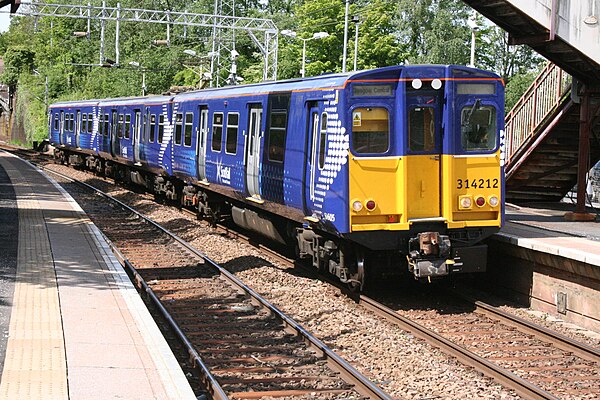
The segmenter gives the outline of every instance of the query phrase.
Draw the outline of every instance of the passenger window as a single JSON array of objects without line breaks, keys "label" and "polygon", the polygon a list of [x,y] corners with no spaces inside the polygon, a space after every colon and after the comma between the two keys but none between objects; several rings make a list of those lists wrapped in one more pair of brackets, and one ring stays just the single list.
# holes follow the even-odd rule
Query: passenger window
[{"label": "passenger window", "polygon": [[463,150],[468,151],[489,151],[496,148],[496,109],[491,106],[480,106],[478,100],[471,106],[464,107],[461,112],[461,141]]},{"label": "passenger window", "polygon": [[182,139],[183,119],[183,115],[182,113],[178,113],[176,114],[175,127],[175,144],[177,145],[181,145]]},{"label": "passenger window", "polygon": [[287,111],[275,111],[270,114],[269,140],[268,149],[268,158],[270,161],[283,162],[284,158],[286,135]]},{"label": "passenger window", "polygon": [[165,119],[163,114],[161,114],[159,115],[158,134],[158,143],[162,143],[163,142],[164,134],[164,121]]},{"label": "passenger window", "polygon": [[109,134],[109,114],[105,113],[104,116],[104,124],[103,122],[104,128],[104,136],[108,136]]},{"label": "passenger window", "polygon": [[409,145],[409,149],[414,152],[433,151],[435,148],[435,127],[436,123],[435,118],[435,110],[431,107],[416,107],[409,110],[409,128],[408,133]]},{"label": "passenger window", "polygon": [[222,143],[223,119],[223,113],[214,113],[213,117],[212,142],[211,149],[216,152],[221,152]]},{"label": "passenger window", "polygon": [[93,114],[89,113],[88,114],[88,127],[87,131],[88,133],[92,133],[93,131]]},{"label": "passenger window", "polygon": [[190,147],[192,142],[193,120],[193,113],[186,113],[185,117],[185,121],[184,142],[184,146]]},{"label": "passenger window", "polygon": [[121,138],[123,137],[124,123],[124,116],[123,114],[119,114],[118,116],[117,135],[120,139]]},{"label": "passenger window", "polygon": [[156,115],[151,113],[150,118],[149,137],[150,144],[151,143],[153,143],[155,139],[155,131],[156,119]]},{"label": "passenger window", "polygon": [[87,114],[84,113],[82,116],[82,120],[81,124],[82,124],[81,128],[81,132],[87,132],[87,124],[88,126],[87,118]]},{"label": "passenger window", "polygon": [[54,129],[56,132],[59,128],[59,119],[58,114],[55,114],[54,117]]},{"label": "passenger window", "polygon": [[325,162],[326,148],[326,138],[327,122],[328,118],[327,113],[322,113],[321,120],[321,125],[319,139],[319,169],[322,170],[324,166]]},{"label": "passenger window", "polygon": [[236,154],[237,150],[237,143],[239,120],[239,113],[229,113],[228,115],[226,135],[226,153],[232,154]]},{"label": "passenger window", "polygon": [[74,131],[74,115],[72,112],[70,115],[70,131]]},{"label": "passenger window", "polygon": [[352,146],[355,153],[362,154],[384,153],[388,151],[390,143],[389,124],[389,114],[387,109],[380,107],[364,107],[354,109],[352,113]]},{"label": "passenger window", "polygon": [[131,116],[130,114],[126,114],[125,117],[125,122],[124,135],[126,139],[128,139],[130,138],[131,120]]}]

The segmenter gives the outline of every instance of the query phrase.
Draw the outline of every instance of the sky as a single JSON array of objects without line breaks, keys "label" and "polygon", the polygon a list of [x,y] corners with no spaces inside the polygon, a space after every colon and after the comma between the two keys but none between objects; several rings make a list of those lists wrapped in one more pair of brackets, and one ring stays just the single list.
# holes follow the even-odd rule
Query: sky
[{"label": "sky", "polygon": [[8,12],[10,10],[10,6],[7,6],[0,10],[0,32],[4,32],[8,30],[9,25],[10,21],[10,16]]}]

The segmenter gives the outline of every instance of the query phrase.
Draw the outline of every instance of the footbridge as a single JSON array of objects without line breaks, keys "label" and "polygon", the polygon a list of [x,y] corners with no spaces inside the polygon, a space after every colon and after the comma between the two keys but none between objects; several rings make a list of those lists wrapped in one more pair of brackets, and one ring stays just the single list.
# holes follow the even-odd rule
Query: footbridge
[{"label": "footbridge", "polygon": [[507,199],[514,202],[537,201],[559,201],[576,183],[578,195],[576,212],[566,216],[573,219],[585,219],[585,188],[587,171],[600,159],[600,0],[462,0],[483,15],[508,32],[511,44],[527,44],[551,62],[543,71],[506,118],[507,152],[506,157]]}]

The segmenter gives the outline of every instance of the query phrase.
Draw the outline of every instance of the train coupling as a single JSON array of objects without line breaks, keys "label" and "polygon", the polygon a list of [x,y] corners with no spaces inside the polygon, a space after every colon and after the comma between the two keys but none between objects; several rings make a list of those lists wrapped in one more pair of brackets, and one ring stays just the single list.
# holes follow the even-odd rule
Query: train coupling
[{"label": "train coupling", "polygon": [[485,272],[487,257],[487,246],[483,245],[453,248],[449,237],[435,232],[424,232],[409,240],[409,252],[407,257],[409,270],[417,279],[447,276],[447,275],[456,273],[477,272]]}]

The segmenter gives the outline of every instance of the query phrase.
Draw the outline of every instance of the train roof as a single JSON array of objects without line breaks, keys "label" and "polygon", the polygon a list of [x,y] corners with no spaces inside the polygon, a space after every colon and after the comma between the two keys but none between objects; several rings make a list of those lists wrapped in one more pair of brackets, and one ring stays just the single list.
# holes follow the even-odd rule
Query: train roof
[{"label": "train roof", "polygon": [[219,88],[209,88],[172,95],[155,95],[144,97],[132,97],[63,102],[55,103],[50,107],[66,107],[100,105],[100,106],[163,103],[171,100],[184,101],[225,97],[248,96],[278,92],[286,92],[335,89],[344,88],[348,82],[398,81],[402,77],[408,79],[437,76],[441,79],[448,78],[484,78],[497,80],[501,79],[497,74],[487,71],[475,68],[458,65],[397,65],[375,69],[343,73],[325,74],[319,76],[223,87]]},{"label": "train roof", "polygon": [[73,101],[66,101],[54,103],[48,107],[52,108],[69,107],[69,108],[78,107],[96,106],[125,105],[131,105],[143,103],[143,104],[162,103],[170,100],[173,96],[157,95],[149,95],[151,96],[139,97],[122,97],[118,98],[96,99]]}]

